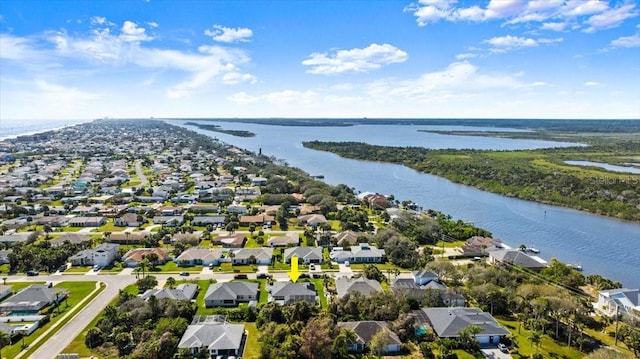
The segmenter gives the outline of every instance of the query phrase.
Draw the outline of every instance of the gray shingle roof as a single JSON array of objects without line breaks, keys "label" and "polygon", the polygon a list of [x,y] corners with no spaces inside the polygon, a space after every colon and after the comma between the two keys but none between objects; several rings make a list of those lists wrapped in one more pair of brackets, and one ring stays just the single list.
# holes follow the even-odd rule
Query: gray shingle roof
[{"label": "gray shingle roof", "polygon": [[255,296],[257,294],[259,287],[259,283],[247,282],[227,282],[225,283],[217,283],[210,286],[207,291],[204,298],[206,300],[236,300],[238,296],[247,296],[251,295]]},{"label": "gray shingle roof", "polygon": [[[426,315],[431,326],[439,337],[444,338],[446,337],[451,338],[459,337],[459,332],[470,325],[476,325],[484,330],[478,335],[486,335],[503,336],[509,334],[507,330],[498,324],[491,315],[477,308],[468,308],[454,307],[452,308],[424,308],[420,310]],[[422,317],[418,314],[418,318]]]},{"label": "gray shingle roof", "polygon": [[323,256],[321,247],[294,247],[292,248],[288,248],[284,250],[284,255],[287,260],[291,258],[292,256],[296,256],[301,259],[318,260],[322,260]]},{"label": "gray shingle roof", "polygon": [[358,322],[341,322],[337,323],[337,326],[342,329],[350,329],[354,331],[357,337],[356,339],[357,343],[364,344],[370,342],[371,338],[381,330],[386,332],[389,340],[387,344],[403,344],[396,334],[390,330],[385,322],[379,321],[360,321]]},{"label": "gray shingle roof", "polygon": [[179,285],[173,289],[166,288],[158,289],[151,289],[146,291],[141,297],[146,300],[153,295],[158,299],[162,299],[167,298],[177,300],[189,300],[193,299],[198,290],[198,285],[194,284],[185,284],[187,283]]},{"label": "gray shingle roof", "polygon": [[241,344],[244,331],[244,324],[230,324],[226,323],[209,323],[205,324],[189,325],[182,337],[178,345],[179,348],[200,348],[205,347],[209,350],[229,350],[231,349],[238,350]]},{"label": "gray shingle roof", "polygon": [[341,277],[335,280],[336,284],[337,295],[340,299],[348,293],[352,294],[357,292],[365,296],[378,292],[382,292],[382,288],[379,282],[362,277],[354,280],[345,277]]},{"label": "gray shingle roof", "polygon": [[0,310],[18,311],[23,310],[30,311],[39,310],[54,302],[56,298],[56,292],[61,293],[58,299],[61,300],[66,296],[66,292],[56,289],[54,289],[42,284],[34,284],[20,291],[8,299],[0,305]]}]

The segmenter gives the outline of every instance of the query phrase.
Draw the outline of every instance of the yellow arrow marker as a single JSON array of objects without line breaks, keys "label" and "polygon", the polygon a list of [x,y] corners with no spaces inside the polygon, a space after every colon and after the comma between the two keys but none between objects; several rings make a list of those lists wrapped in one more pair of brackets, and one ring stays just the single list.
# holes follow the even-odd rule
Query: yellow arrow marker
[{"label": "yellow arrow marker", "polygon": [[292,258],[291,256],[291,271],[289,272],[289,276],[291,280],[295,283],[299,277],[300,275],[299,269],[298,266],[298,258],[297,256],[293,256]]}]

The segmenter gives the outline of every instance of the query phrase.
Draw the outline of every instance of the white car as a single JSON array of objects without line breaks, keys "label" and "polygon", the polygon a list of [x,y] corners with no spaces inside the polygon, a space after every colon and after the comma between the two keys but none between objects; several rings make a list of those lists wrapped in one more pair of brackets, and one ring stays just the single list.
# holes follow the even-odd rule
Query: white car
[{"label": "white car", "polygon": [[509,352],[508,348],[505,344],[499,343],[497,347],[500,351],[504,353],[508,353]]}]

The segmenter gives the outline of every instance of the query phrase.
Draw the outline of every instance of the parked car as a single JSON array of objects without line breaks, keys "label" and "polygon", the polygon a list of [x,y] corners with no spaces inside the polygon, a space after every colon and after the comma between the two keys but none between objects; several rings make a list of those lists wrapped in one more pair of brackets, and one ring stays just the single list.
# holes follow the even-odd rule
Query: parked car
[{"label": "parked car", "polygon": [[508,348],[505,344],[501,343],[499,343],[498,346],[497,346],[500,351],[504,353],[508,353],[509,352]]},{"label": "parked car", "polygon": [[184,271],[186,272],[182,272],[178,275],[183,276],[189,276],[190,274],[191,273]]},{"label": "parked car", "polygon": [[61,265],[58,269],[59,272],[62,272],[66,270],[67,269],[67,265]]},{"label": "parked car", "polygon": [[313,270],[311,271],[315,270],[315,264],[310,264],[309,268],[311,269],[309,270]]},{"label": "parked car", "polygon": [[350,265],[349,261],[345,261],[344,264],[346,267],[350,267]]},{"label": "parked car", "polygon": [[256,277],[259,279],[270,278],[270,275],[268,273],[260,272],[261,273],[257,273]]},{"label": "parked car", "polygon": [[96,265],[93,266],[93,271],[97,272],[98,271],[101,269],[101,266],[96,264]]},{"label": "parked car", "polygon": [[38,276],[39,274],[39,272],[38,271],[30,270],[26,272],[27,276]]},{"label": "parked car", "polygon": [[211,263],[208,265],[209,269],[213,269],[214,267],[214,265],[215,264]]},{"label": "parked car", "polygon": [[234,279],[246,279],[248,278],[246,274],[235,274],[234,277]]}]

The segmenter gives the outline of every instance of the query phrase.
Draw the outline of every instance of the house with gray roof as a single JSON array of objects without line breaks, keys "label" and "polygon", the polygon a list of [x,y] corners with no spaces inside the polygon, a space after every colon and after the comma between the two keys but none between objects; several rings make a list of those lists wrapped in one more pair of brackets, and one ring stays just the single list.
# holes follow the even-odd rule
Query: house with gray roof
[{"label": "house with gray roof", "polygon": [[227,322],[205,322],[200,324],[193,324],[188,326],[179,343],[177,348],[184,349],[188,349],[191,354],[196,355],[202,353],[206,353],[213,358],[219,355],[228,356],[242,356],[246,335],[243,324],[231,324]]},{"label": "house with gray roof", "polygon": [[65,233],[51,241],[51,246],[56,247],[61,245],[66,242],[70,242],[72,244],[89,244],[92,242],[92,238],[90,236],[80,233]]},{"label": "house with gray roof", "polygon": [[330,253],[331,259],[339,263],[349,262],[352,263],[382,263],[385,255],[385,250],[372,246],[367,243],[360,243],[359,245],[353,246],[348,250],[335,250]]},{"label": "house with gray roof", "polygon": [[358,293],[364,296],[370,295],[374,293],[382,292],[382,287],[378,281],[369,279],[362,277],[355,279],[344,277],[340,277],[335,280],[337,295],[338,298],[342,298],[348,294],[352,294]]},{"label": "house with gray roof", "polygon": [[402,342],[396,334],[388,328],[386,322],[380,321],[359,321],[355,322],[338,322],[336,326],[340,329],[351,329],[356,335],[355,342],[349,343],[347,349],[351,352],[361,353],[365,350],[371,341],[371,339],[381,331],[385,334],[387,340],[382,350],[382,354],[394,354],[401,351]]},{"label": "house with gray roof", "polygon": [[439,279],[438,275],[432,271],[426,270],[415,270],[417,271],[412,271],[412,276],[416,284],[420,286],[422,286],[432,281],[438,281]]},{"label": "house with gray roof", "polygon": [[47,285],[41,284],[34,284],[23,289],[2,303],[0,305],[0,311],[5,312],[12,312],[21,315],[29,315],[36,314],[42,309],[56,302],[60,302],[65,299],[67,293],[63,290],[48,287]]},{"label": "house with gray roof", "polygon": [[261,247],[263,248],[246,248],[236,249],[232,250],[233,256],[231,260],[233,265],[238,265],[250,264],[255,260],[255,264],[264,265],[268,265],[272,264],[273,258],[273,248]]},{"label": "house with gray roof", "polygon": [[488,250],[490,263],[495,264],[502,264],[515,265],[534,271],[539,271],[547,266],[547,262],[539,257],[530,255],[518,249],[514,249],[498,248],[500,249]]},{"label": "house with gray roof", "polygon": [[267,239],[268,246],[273,247],[281,247],[298,246],[300,243],[300,239],[298,233],[294,232],[288,232],[281,236],[273,235],[269,236],[268,241]]},{"label": "house with gray roof", "polygon": [[310,264],[310,263],[319,264],[323,263],[323,247],[293,247],[291,248],[286,248],[284,251],[284,257],[285,263],[290,263],[291,257],[296,256],[299,258],[299,263],[303,263]]},{"label": "house with gray roof", "polygon": [[259,284],[251,282],[227,282],[225,283],[216,283],[209,286],[204,298],[205,305],[207,308],[212,307],[235,306],[243,302],[257,301],[259,296]]},{"label": "house with gray roof", "polygon": [[270,292],[268,301],[270,302],[274,301],[284,305],[293,303],[297,301],[305,301],[312,304],[317,302],[318,298],[316,293],[315,286],[311,283],[305,282],[301,283],[281,282],[276,282],[272,285],[266,288]]},{"label": "house with gray roof", "polygon": [[207,266],[211,264],[218,265],[222,256],[222,249],[218,248],[209,248],[193,247],[184,251],[177,257],[173,260],[180,266],[193,266],[200,265]]},{"label": "house with gray roof", "polygon": [[225,216],[196,216],[192,219],[191,224],[193,226],[198,226],[219,225],[223,225],[225,222]]},{"label": "house with gray roof", "polygon": [[164,299],[166,298],[176,300],[188,301],[193,300],[197,293],[199,288],[197,284],[192,284],[184,283],[179,285],[174,288],[150,289],[143,293],[140,297],[143,299],[148,300],[151,296],[155,296],[158,299]]},{"label": "house with gray roof", "polygon": [[34,241],[37,237],[37,232],[24,232],[20,233],[15,233],[4,235],[0,235],[0,242],[8,245],[12,245],[16,243],[29,243]]},{"label": "house with gray roof", "polygon": [[477,308],[449,307],[451,308],[424,308],[413,311],[418,323],[432,328],[439,338],[459,338],[459,332],[464,329],[472,325],[480,327],[482,331],[474,337],[481,344],[496,344],[500,342],[501,338],[509,334],[509,331],[496,322],[494,318],[489,314]]}]

